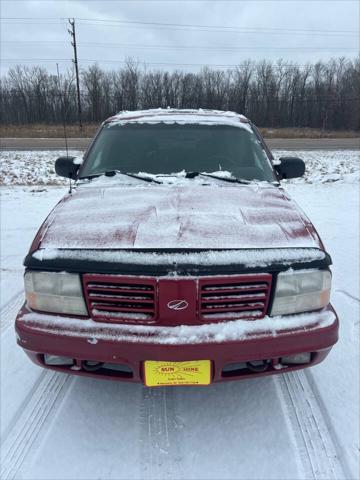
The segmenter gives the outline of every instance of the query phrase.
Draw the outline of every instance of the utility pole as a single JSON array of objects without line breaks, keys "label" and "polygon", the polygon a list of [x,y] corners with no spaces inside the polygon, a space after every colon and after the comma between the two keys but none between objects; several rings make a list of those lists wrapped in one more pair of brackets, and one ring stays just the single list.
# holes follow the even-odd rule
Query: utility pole
[{"label": "utility pole", "polygon": [[68,21],[71,27],[68,31],[72,38],[71,44],[73,47],[74,53],[74,57],[73,62],[75,66],[76,79],[77,93],[78,114],[79,126],[81,131],[82,129],[82,113],[81,106],[80,91],[79,74],[77,54],[76,36],[75,25],[75,20],[74,18],[70,19],[69,17]]}]

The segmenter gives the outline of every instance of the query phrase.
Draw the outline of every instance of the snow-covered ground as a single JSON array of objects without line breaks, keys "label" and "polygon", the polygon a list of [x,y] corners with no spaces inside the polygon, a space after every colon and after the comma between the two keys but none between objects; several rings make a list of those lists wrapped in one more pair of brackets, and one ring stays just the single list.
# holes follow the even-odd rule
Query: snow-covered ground
[{"label": "snow-covered ground", "polygon": [[[0,169],[0,183],[4,185],[64,185],[69,182],[65,179],[56,175],[54,165],[57,158],[67,154],[63,151],[0,151],[1,162]],[[69,156],[82,156],[83,152],[76,150],[68,150]]]},{"label": "snow-covered ground", "polygon": [[[56,158],[65,155],[65,151],[4,151],[0,152],[1,163],[0,166],[0,184],[5,185],[66,185],[69,181],[56,175],[54,165]],[[298,156],[304,160],[306,164],[306,171],[304,177],[291,181],[297,183],[324,183],[338,181],[342,181],[346,175],[348,182],[353,175],[355,181],[359,179],[359,152],[355,150],[344,150],[332,151],[328,150],[304,151],[294,151],[290,152],[283,150],[273,150],[273,153],[276,158],[283,156]],[[72,156],[82,156],[83,152],[76,150],[69,150],[68,154]]]},{"label": "snow-covered ground", "polygon": [[[1,478],[42,479],[166,479],[219,479],[357,479],[359,470],[359,243],[359,184],[356,180],[359,170],[358,152],[318,152],[302,152],[307,162],[306,180],[287,182],[286,188],[313,221],[333,259],[333,277],[332,300],[341,320],[340,340],[324,363],[308,370],[270,377],[213,385],[209,387],[187,387],[148,389],[140,385],[71,377],[42,370],[31,363],[16,345],[12,323],[22,299],[22,260],[39,225],[50,209],[67,190],[64,186],[50,186],[55,176],[46,170],[48,162],[57,156],[57,152],[2,152],[7,166],[5,183],[31,183],[31,187],[7,186],[1,189],[1,421],[2,449]],[[16,174],[21,182],[8,180]]]}]

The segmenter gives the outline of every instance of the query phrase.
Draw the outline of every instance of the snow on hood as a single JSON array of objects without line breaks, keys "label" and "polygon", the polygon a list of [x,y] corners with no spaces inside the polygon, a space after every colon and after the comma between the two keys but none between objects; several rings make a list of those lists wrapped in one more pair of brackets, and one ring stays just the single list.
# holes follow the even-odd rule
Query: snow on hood
[{"label": "snow on hood", "polygon": [[301,263],[324,260],[326,255],[322,250],[315,248],[292,248],[242,249],[218,250],[208,250],[197,252],[192,251],[184,253],[172,252],[147,252],[135,250],[108,250],[69,249],[44,248],[34,252],[32,256],[35,260],[46,261],[57,259],[60,260],[97,261],[128,265],[155,265],[159,266],[174,265],[186,265],[219,266],[236,264],[240,264],[250,268],[264,267],[274,264],[289,265],[299,262]]},{"label": "snow on hood", "polygon": [[270,185],[265,187],[254,184],[220,187],[151,185],[141,186],[81,187],[72,195],[68,195],[55,208],[43,226],[41,248],[82,249],[212,249],[318,248],[319,244],[306,225],[307,220],[291,199],[287,197],[282,189]]}]

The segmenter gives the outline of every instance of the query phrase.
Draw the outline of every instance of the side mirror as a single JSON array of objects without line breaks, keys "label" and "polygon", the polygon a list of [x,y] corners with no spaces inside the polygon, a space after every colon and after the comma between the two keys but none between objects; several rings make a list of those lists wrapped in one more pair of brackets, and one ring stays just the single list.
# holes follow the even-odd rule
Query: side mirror
[{"label": "side mirror", "polygon": [[60,157],[56,160],[55,165],[55,170],[57,175],[71,179],[75,179],[81,164],[79,157],[63,156],[65,157]]},{"label": "side mirror", "polygon": [[280,163],[274,166],[281,179],[297,178],[303,176],[305,169],[305,164],[303,160],[299,158],[295,157],[282,157],[279,159]]}]

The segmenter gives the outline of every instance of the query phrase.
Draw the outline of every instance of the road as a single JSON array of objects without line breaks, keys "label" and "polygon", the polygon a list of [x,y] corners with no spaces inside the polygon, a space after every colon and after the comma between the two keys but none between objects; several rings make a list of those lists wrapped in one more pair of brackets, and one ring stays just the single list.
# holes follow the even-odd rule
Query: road
[{"label": "road", "polygon": [[[350,149],[352,150],[360,148],[360,138],[334,138],[312,139],[295,138],[295,139],[278,138],[276,139],[266,139],[267,143],[271,149],[290,150],[333,150]],[[58,150],[65,149],[65,143],[63,138],[2,138],[0,141],[0,150]],[[85,150],[90,142],[90,138],[68,138],[68,148],[75,150]]]},{"label": "road", "polygon": [[[358,335],[359,301],[355,266],[358,262],[358,218],[353,214],[358,208],[357,185],[328,183],[324,185],[288,185],[292,195],[311,216],[321,233],[333,257],[333,301],[342,322],[340,341],[323,364],[306,371],[293,372],[274,377],[266,377],[201,387],[187,387],[148,389],[141,385],[67,376],[38,368],[29,361],[15,343],[14,318],[23,299],[21,259],[41,219],[64,192],[63,187],[37,192],[21,189],[6,190],[3,197],[4,211],[18,213],[2,219],[1,239],[4,246],[2,253],[2,269],[7,273],[1,284],[2,289],[11,282],[11,291],[0,312],[1,367],[1,461],[0,478],[4,480],[21,479],[58,480],[106,478],[110,480],[131,479],[157,480],[174,479],[219,479],[337,480],[358,478],[357,410],[358,400]],[[338,237],[339,232],[347,231],[347,235]],[[343,366],[345,357],[352,359]],[[354,228],[349,229],[351,219]]]},{"label": "road", "polygon": [[[242,479],[281,478],[324,480],[338,480],[347,478],[346,466],[339,461],[336,442],[327,419],[323,414],[311,372],[295,372],[276,377],[214,385],[206,389],[199,387],[161,388],[153,390],[137,385],[78,378],[39,369],[25,400],[14,413],[12,422],[3,434],[1,476],[3,480],[36,478],[41,479],[103,478],[116,479],[141,478],[151,480],[161,479],[232,478]],[[4,316],[11,324],[18,308],[18,299],[14,299]],[[1,341],[11,343],[12,329],[6,328]],[[270,436],[260,425],[270,429]],[[240,449],[234,449],[234,438]],[[16,380],[22,380],[18,372]]]},{"label": "road", "polygon": [[[292,372],[281,376],[215,385],[209,388],[161,388],[152,390],[139,385],[84,379],[42,370],[25,363],[25,367],[31,367],[35,376],[27,396],[14,412],[12,420],[3,433],[1,472],[1,479],[60,478],[68,479],[75,478],[141,478],[145,479],[226,478],[252,479],[265,478],[284,478],[322,480],[338,480],[348,478],[347,466],[338,459],[337,441],[328,418],[323,413],[312,371]],[[12,323],[23,298],[23,293],[19,292],[1,311],[2,324],[1,341],[8,345],[13,343]],[[76,461],[82,468],[77,468],[70,462],[67,466],[63,460],[71,457],[76,445]],[[234,456],[234,438],[242,445]],[[256,427],[256,425],[268,425],[270,434]],[[101,461],[95,465],[87,459],[97,456]],[[19,370],[14,377],[20,382],[22,376]],[[256,462],[260,450],[262,463]],[[69,444],[58,439],[72,439]],[[116,443],[117,431],[122,440]],[[74,430],[75,417],[80,420]],[[208,454],[219,450],[219,442],[221,447],[217,455]],[[205,430],[208,438],[202,441]],[[196,455],[199,461],[194,466]]]}]

